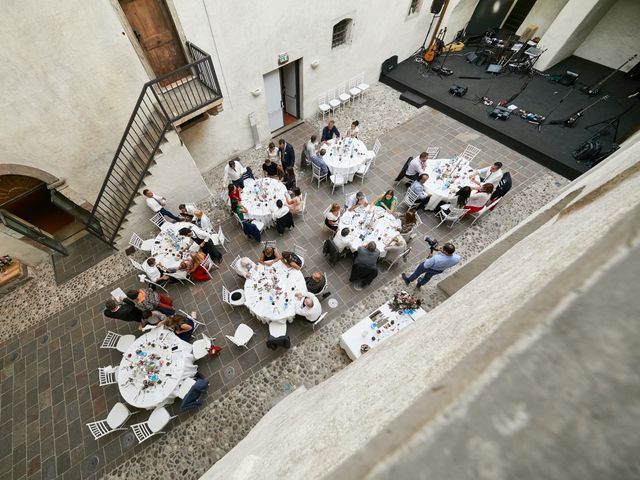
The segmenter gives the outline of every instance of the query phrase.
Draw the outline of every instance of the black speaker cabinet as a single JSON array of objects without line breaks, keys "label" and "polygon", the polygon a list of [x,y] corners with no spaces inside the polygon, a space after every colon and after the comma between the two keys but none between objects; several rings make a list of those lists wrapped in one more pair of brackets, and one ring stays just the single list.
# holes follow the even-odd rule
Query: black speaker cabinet
[{"label": "black speaker cabinet", "polygon": [[382,74],[386,74],[390,72],[396,68],[397,66],[398,61],[398,57],[399,56],[395,55],[391,57],[390,57],[383,62],[382,64],[381,71],[382,69]]},{"label": "black speaker cabinet", "polygon": [[430,10],[432,14],[439,14],[444,4],[444,0],[433,0],[431,6],[431,10]]}]

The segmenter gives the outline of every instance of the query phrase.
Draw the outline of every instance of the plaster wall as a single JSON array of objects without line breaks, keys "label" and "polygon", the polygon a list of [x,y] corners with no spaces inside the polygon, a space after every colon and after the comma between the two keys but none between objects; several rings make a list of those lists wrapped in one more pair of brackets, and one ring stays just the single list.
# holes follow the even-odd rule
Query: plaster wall
[{"label": "plaster wall", "polygon": [[[428,322],[416,323],[321,384],[305,392],[293,401],[277,405],[256,428],[260,428],[213,466],[202,479],[225,478],[321,478],[329,476],[358,455],[368,468],[383,460],[388,451],[373,453],[365,448],[376,437],[388,438],[400,414],[424,401],[424,394],[447,389],[446,375],[471,351],[476,348],[510,318],[516,318],[525,305],[539,323],[563,308],[620,252],[638,240],[638,215],[630,215],[637,210],[640,200],[634,193],[640,188],[640,134],[636,134],[628,143],[603,163],[598,175],[586,175],[573,182],[557,200],[542,208],[546,210],[574,190],[582,191],[561,212],[505,253],[475,279],[429,313]],[[433,414],[439,421],[448,419],[445,413],[448,404],[439,403],[440,411]],[[458,387],[463,390],[472,383],[478,372],[471,372]],[[488,474],[472,478],[509,478],[503,475],[490,475],[493,463],[487,462]],[[287,445],[274,455],[271,445]],[[269,438],[269,445],[260,444],[258,438]],[[541,292],[547,292],[543,301],[535,301]],[[333,478],[364,478],[336,474]],[[513,282],[516,265],[519,281]],[[557,288],[545,290],[553,281]],[[576,415],[570,407],[566,414]],[[612,240],[607,249],[601,246]],[[552,396],[557,394],[552,390],[546,393]]]},{"label": "plaster wall", "polygon": [[[429,2],[423,2],[420,12],[407,17],[410,1],[389,2],[382,0],[355,0],[351,2],[332,0],[325,2],[295,2],[288,0],[275,0],[271,2],[224,2],[217,0],[173,0],[185,37],[211,54],[224,95],[224,112],[215,117],[191,127],[182,133],[186,143],[201,171],[207,170],[234,154],[254,145],[248,119],[249,113],[255,112],[260,138],[265,142],[271,135],[267,115],[265,93],[255,98],[250,92],[257,88],[264,90],[263,75],[277,68],[277,55],[286,51],[291,61],[302,58],[300,72],[303,119],[316,114],[319,95],[364,71],[366,83],[373,84],[378,80],[381,62],[395,54],[401,60],[407,57],[421,45],[430,20]],[[347,44],[331,49],[332,29],[334,24],[345,18],[353,18],[351,41]],[[319,68],[313,69],[310,64],[319,61]]]},{"label": "plaster wall", "polygon": [[[606,13],[580,45],[575,49],[575,55],[609,67],[616,69],[630,57],[634,54],[639,53],[640,41],[640,30],[637,25],[640,18],[640,3],[636,0],[617,0],[610,10]],[[624,66],[620,71],[628,71],[639,61],[637,59]]]},{"label": "plaster wall", "polygon": [[474,12],[480,0],[453,0],[449,2],[447,9],[443,18],[442,25],[447,27],[447,33],[445,37],[445,42],[451,42],[455,36],[457,32],[465,28]]},{"label": "plaster wall", "polygon": [[0,158],[5,162],[37,167],[57,177],[66,179],[68,185],[90,202],[94,201],[143,84],[148,78],[109,1],[103,0],[88,2],[80,0],[67,0],[63,2],[46,2],[35,0],[4,0],[0,7],[0,61],[3,73],[0,77],[0,110]]},{"label": "plaster wall", "polygon": [[537,25],[538,27],[535,36],[542,37],[569,0],[537,0],[520,27],[516,33],[520,36],[529,25]]}]

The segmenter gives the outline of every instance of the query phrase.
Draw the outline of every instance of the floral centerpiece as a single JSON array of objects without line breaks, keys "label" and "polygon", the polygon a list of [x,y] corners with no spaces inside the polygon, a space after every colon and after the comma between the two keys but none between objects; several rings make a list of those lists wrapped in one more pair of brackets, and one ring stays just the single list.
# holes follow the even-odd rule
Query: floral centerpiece
[{"label": "floral centerpiece", "polygon": [[[129,363],[129,383],[140,382],[142,391],[153,388],[162,384],[162,380],[160,374],[162,366],[171,366],[171,361],[156,353],[147,353],[145,350],[139,349],[134,354],[130,353],[126,356]],[[155,344],[147,342],[147,347],[155,347]]]},{"label": "floral centerpiece", "polygon": [[395,312],[402,311],[411,311],[415,310],[421,306],[421,300],[416,298],[412,295],[405,291],[401,291],[394,294],[393,298],[390,303],[390,309]]},{"label": "floral centerpiece", "polygon": [[6,269],[13,261],[12,257],[8,255],[2,255],[4,256],[0,256],[0,273],[4,273]]}]

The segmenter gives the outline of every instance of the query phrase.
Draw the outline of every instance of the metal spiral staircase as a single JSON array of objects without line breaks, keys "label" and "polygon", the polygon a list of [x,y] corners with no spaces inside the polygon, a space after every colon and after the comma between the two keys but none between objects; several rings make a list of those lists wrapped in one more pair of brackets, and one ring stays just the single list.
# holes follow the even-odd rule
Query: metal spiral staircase
[{"label": "metal spiral staircase", "polygon": [[221,111],[222,95],[210,55],[190,42],[186,44],[192,63],[146,83],[143,87],[91,212],[91,218],[85,226],[88,231],[110,245],[113,246],[135,200],[151,167],[156,163],[154,159],[165,141],[165,134],[179,124],[202,112],[216,108]]}]

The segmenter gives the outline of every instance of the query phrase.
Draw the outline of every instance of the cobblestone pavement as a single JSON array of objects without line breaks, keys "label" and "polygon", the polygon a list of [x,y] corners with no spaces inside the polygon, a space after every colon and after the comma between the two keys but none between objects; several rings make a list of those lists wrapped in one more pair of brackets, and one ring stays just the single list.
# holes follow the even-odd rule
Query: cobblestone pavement
[{"label": "cobblestone pavement", "polygon": [[[165,435],[146,441],[143,447],[130,444],[130,432],[118,432],[95,442],[84,424],[105,417],[109,408],[119,399],[116,386],[98,387],[97,367],[120,362],[116,352],[97,348],[108,329],[121,333],[134,332],[135,326],[102,317],[102,303],[115,286],[125,289],[138,285],[125,256],[119,252],[60,287],[55,285],[51,265],[38,266],[39,278],[3,299],[0,309],[0,384],[0,478],[160,478],[198,478],[215,461],[238,442],[272,405],[299,385],[314,386],[348,364],[348,360],[338,346],[338,336],[402,286],[398,274],[413,267],[426,253],[427,247],[417,238],[408,264],[380,274],[369,289],[358,293],[347,282],[350,263],[347,258],[331,269],[322,256],[321,211],[331,202],[344,200],[341,190],[331,195],[330,185],[310,186],[307,173],[300,174],[298,183],[309,195],[309,210],[304,221],[297,220],[295,230],[280,237],[270,229],[265,239],[276,239],[281,248],[291,247],[294,242],[306,248],[308,269],[327,270],[338,308],[329,312],[323,327],[315,331],[297,321],[288,328],[294,348],[274,352],[266,348],[267,329],[244,310],[223,307],[220,296],[223,283],[230,289],[242,287],[241,279],[223,267],[212,282],[194,287],[172,285],[169,290],[179,308],[198,310],[206,325],[203,329],[225,348],[219,358],[200,360],[199,371],[212,383],[203,408],[173,419]],[[495,142],[431,109],[416,110],[391,98],[388,87],[374,85],[368,99],[370,106],[357,105],[336,115],[339,128],[345,128],[355,113],[363,128],[363,138],[370,147],[379,136],[383,145],[374,168],[363,184],[347,185],[346,192],[362,189],[370,197],[388,188],[405,158],[431,145],[440,147],[442,158],[456,154],[469,142],[483,149],[477,161],[483,165],[499,159],[514,176],[514,188],[500,208],[470,229],[467,221],[455,227],[435,229],[436,221],[432,213],[422,213],[421,234],[429,234],[442,240],[454,239],[462,258],[470,258],[556,195],[567,181]],[[259,249],[255,242],[248,243],[236,224],[218,204],[206,207],[222,223],[231,253],[224,255],[227,264],[239,253],[257,256]],[[226,343],[225,334],[230,334],[241,321],[251,326],[257,333],[246,351]],[[389,98],[389,109],[405,121],[400,127],[376,130],[384,116],[376,107]],[[320,126],[306,123],[282,135],[298,149],[304,140]],[[419,293],[430,309],[444,299],[433,281]],[[240,156],[244,164],[261,165],[264,151],[251,150]],[[147,411],[134,416],[128,424],[146,420]],[[208,174],[210,184],[215,172]]]}]

